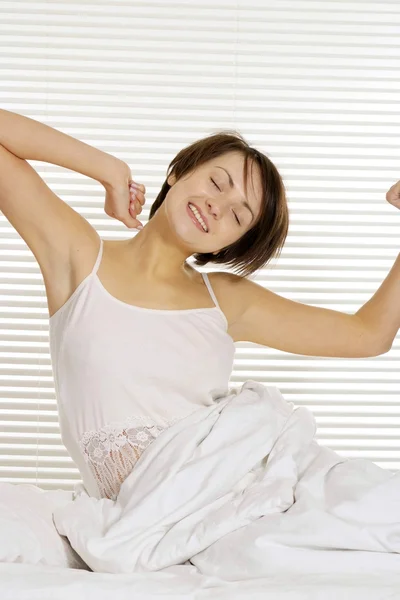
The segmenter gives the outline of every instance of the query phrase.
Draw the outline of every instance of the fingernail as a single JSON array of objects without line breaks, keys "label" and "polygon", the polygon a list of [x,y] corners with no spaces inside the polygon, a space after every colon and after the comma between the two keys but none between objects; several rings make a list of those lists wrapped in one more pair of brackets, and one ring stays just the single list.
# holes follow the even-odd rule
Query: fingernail
[{"label": "fingernail", "polygon": [[143,229],[143,225],[138,225],[137,228],[138,229],[140,230]]}]

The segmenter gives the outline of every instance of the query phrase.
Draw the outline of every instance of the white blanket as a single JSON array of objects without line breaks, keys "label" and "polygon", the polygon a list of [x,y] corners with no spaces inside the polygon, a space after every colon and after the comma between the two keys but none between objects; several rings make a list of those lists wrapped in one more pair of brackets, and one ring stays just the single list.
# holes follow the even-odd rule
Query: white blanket
[{"label": "white blanket", "polygon": [[212,406],[201,409],[170,427],[152,442],[122,485],[117,500],[96,499],[83,493],[52,513],[58,533],[68,537],[70,544],[93,572],[126,573],[155,571],[190,560],[204,574],[214,574],[222,579],[235,580],[265,576],[287,563],[304,572],[307,561],[318,573],[318,565],[324,550],[357,550],[400,553],[400,471],[394,474],[367,460],[344,458],[315,442],[316,423],[310,411],[286,401],[278,389],[249,380],[238,390],[231,392]]},{"label": "white blanket", "polygon": [[[88,567],[71,547],[67,539],[59,535],[54,525],[52,515],[56,507],[60,507],[71,501],[73,496],[72,492],[61,490],[44,490],[32,484],[15,484],[0,482],[0,563],[12,563],[38,565],[77,569],[88,569]],[[0,592],[0,599],[4,598]]]}]

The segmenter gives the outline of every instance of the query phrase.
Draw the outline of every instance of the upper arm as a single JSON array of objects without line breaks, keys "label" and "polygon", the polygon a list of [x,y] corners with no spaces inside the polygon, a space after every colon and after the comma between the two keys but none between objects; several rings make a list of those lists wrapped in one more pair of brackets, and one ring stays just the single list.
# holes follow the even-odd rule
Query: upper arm
[{"label": "upper arm", "polygon": [[0,210],[30,248],[38,262],[44,275],[61,267],[69,268],[73,251],[78,249],[98,235],[90,223],[55,194],[27,161],[16,156],[0,144]]},{"label": "upper arm", "polygon": [[337,357],[354,358],[374,356],[385,353],[387,349],[380,348],[376,338],[366,327],[358,314],[351,315],[333,310],[306,305],[280,296],[244,277],[239,294],[243,308],[239,317],[233,326],[236,339],[252,342],[295,354],[325,357]]}]

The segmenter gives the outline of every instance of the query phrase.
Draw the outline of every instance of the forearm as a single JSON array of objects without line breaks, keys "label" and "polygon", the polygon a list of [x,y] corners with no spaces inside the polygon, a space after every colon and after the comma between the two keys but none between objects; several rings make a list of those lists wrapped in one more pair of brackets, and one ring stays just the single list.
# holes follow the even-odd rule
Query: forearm
[{"label": "forearm", "polygon": [[106,153],[40,122],[12,112],[0,109],[0,144],[19,158],[29,160],[36,160],[55,164],[80,173],[96,180],[104,185],[112,183],[116,174],[121,168],[122,161],[113,155]]},{"label": "forearm", "polygon": [[356,314],[361,317],[366,326],[375,333],[377,339],[383,348],[389,350],[400,328],[400,255],[398,255],[394,264],[389,273],[378,289],[369,301],[368,301],[358,310]]}]

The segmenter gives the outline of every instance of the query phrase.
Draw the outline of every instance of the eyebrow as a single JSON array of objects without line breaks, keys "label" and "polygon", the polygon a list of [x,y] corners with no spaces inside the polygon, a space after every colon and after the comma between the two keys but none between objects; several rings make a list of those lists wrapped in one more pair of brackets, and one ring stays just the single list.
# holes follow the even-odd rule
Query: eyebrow
[{"label": "eyebrow", "polygon": [[[223,167],[218,166],[215,168],[220,168],[224,170],[227,174],[228,175],[230,188],[233,189],[235,186],[234,182],[229,172]],[[252,209],[248,202],[246,200],[241,203],[251,212],[252,218],[251,222],[255,219],[254,214]]]}]

